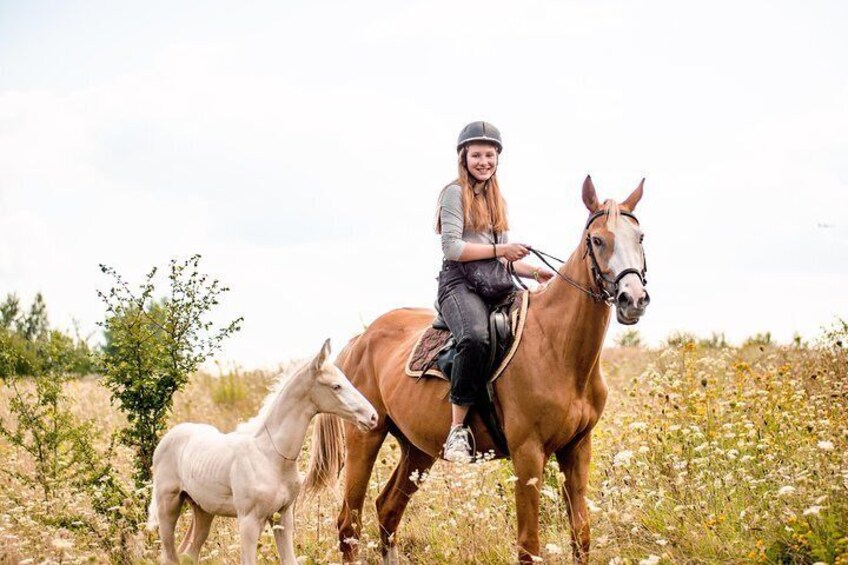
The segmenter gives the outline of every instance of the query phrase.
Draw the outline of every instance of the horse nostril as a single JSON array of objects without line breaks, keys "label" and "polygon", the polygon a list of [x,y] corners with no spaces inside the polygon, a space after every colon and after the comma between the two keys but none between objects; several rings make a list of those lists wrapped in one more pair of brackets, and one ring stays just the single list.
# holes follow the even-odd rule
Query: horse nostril
[{"label": "horse nostril", "polygon": [[647,307],[650,303],[650,297],[648,293],[647,294],[647,290],[642,298],[640,298],[638,306],[641,307]]},{"label": "horse nostril", "polygon": [[629,306],[632,302],[630,296],[626,292],[622,292],[618,295],[617,300],[618,306],[623,307]]}]

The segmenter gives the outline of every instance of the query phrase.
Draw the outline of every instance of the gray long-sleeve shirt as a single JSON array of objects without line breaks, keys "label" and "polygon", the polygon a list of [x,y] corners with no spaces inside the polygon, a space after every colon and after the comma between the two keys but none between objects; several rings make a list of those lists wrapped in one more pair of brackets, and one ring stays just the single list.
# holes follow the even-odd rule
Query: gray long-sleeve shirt
[{"label": "gray long-sleeve shirt", "polygon": [[507,233],[495,235],[491,229],[484,231],[473,231],[464,227],[464,214],[462,202],[461,187],[456,184],[451,184],[442,191],[439,203],[439,216],[441,224],[441,243],[444,259],[457,261],[462,253],[465,243],[478,243],[490,245],[494,243],[508,243]]}]

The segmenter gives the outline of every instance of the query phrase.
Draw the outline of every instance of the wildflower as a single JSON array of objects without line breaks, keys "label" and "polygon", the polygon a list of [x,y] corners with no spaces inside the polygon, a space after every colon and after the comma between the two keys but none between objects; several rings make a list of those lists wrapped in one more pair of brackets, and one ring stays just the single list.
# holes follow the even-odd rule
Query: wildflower
[{"label": "wildflower", "polygon": [[629,450],[623,450],[615,455],[613,462],[613,466],[625,466],[629,464],[631,459],[633,455],[633,452]]},{"label": "wildflower", "polygon": [[545,547],[547,553],[554,555],[561,555],[562,551],[561,547],[557,545],[552,543],[548,543]]},{"label": "wildflower", "polygon": [[629,429],[636,431],[646,430],[648,427],[647,423],[641,422],[634,422],[629,425]]},{"label": "wildflower", "polygon": [[585,498],[589,511],[592,513],[597,513],[601,511],[601,508],[593,501],[587,498]]},{"label": "wildflower", "polygon": [[526,482],[526,486],[535,486],[539,481],[540,480],[536,477],[533,477]]},{"label": "wildflower", "polygon": [[639,561],[639,565],[656,565],[660,562],[660,557],[652,554],[645,559],[643,559]]},{"label": "wildflower", "polygon": [[795,487],[791,486],[783,486],[778,490],[777,495],[780,496],[786,496],[792,494],[796,491]]},{"label": "wildflower", "polygon": [[51,544],[55,549],[64,550],[72,549],[74,547],[74,543],[70,540],[61,538],[56,538],[52,540]]},{"label": "wildflower", "polygon": [[803,511],[803,516],[818,516],[824,507],[819,505],[813,505]]},{"label": "wildflower", "polygon": [[832,442],[828,440],[824,440],[826,441],[819,441],[817,444],[818,448],[824,451],[831,451],[835,448]]}]

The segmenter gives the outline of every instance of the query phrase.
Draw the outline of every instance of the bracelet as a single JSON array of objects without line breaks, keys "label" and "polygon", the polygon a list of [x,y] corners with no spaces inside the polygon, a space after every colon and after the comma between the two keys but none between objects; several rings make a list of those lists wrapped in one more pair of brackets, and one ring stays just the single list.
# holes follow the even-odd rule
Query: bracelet
[{"label": "bracelet", "polygon": [[536,268],[532,273],[532,275],[535,281],[538,282],[539,282],[539,277],[540,269]]},{"label": "bracelet", "polygon": [[497,258],[498,257],[497,252],[496,244],[494,243],[492,243],[493,250],[494,256],[493,254],[493,258]]}]

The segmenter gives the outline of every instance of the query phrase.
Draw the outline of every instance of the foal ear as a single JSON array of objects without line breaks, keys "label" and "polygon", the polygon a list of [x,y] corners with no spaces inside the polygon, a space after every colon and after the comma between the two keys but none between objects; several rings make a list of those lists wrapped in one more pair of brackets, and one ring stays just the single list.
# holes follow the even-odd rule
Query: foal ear
[{"label": "foal ear", "polygon": [[641,199],[643,195],[643,187],[645,179],[643,178],[637,187],[628,197],[622,204],[622,206],[626,207],[628,210],[633,211],[638,203]]},{"label": "foal ear", "polygon": [[325,341],[321,349],[317,355],[313,360],[311,366],[313,370],[320,370],[321,368],[329,357],[330,353],[330,340],[328,337]]},{"label": "foal ear", "polygon": [[582,189],[582,198],[585,205],[590,212],[596,212],[600,206],[592,180],[590,175],[588,175],[584,181]]}]

